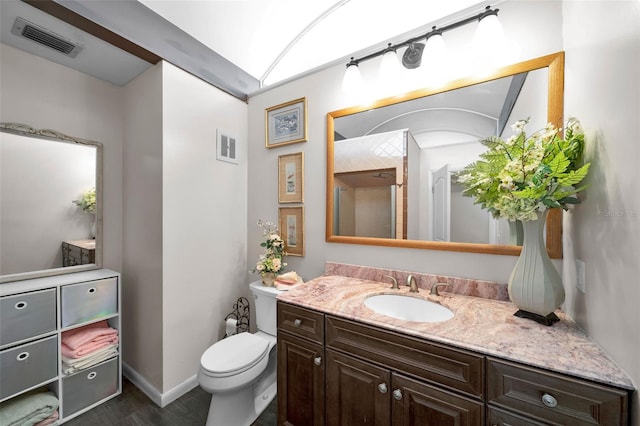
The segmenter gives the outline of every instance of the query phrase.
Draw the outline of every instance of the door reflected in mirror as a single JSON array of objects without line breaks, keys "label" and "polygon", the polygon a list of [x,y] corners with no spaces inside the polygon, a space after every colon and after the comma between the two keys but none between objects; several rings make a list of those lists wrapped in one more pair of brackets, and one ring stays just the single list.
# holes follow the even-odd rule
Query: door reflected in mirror
[{"label": "door reflected in mirror", "polygon": [[[401,98],[390,98],[379,101],[370,107],[356,107],[328,113],[327,178],[327,242],[338,242],[519,255],[518,223],[495,219],[470,198],[462,196],[462,187],[456,183],[456,173],[477,159],[486,148],[478,141],[492,135],[508,138],[513,132],[510,125],[521,119],[529,118],[533,128],[543,128],[548,121],[561,126],[563,97],[563,54],[559,53],[506,67],[484,79],[465,79],[452,83],[440,91],[420,90]],[[560,212],[554,212],[546,235],[551,257],[561,257]]]},{"label": "door reflected in mirror", "polygon": [[101,255],[101,170],[102,148],[99,143],[70,137],[51,131],[38,131],[24,125],[3,124],[0,133],[0,250],[0,278],[2,282],[34,277],[59,274],[100,267]]}]

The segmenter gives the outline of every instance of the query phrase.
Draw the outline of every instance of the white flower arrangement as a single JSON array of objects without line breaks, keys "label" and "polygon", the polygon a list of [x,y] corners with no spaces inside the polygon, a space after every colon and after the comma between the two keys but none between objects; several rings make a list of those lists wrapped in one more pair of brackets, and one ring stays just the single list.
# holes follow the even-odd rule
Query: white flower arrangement
[{"label": "white flower arrangement", "polygon": [[82,194],[80,198],[72,201],[75,205],[79,207],[86,213],[96,213],[96,191],[95,187]]},{"label": "white flower arrangement", "polygon": [[570,118],[565,128],[564,138],[561,137],[561,129],[557,129],[550,122],[545,128],[527,136],[525,128],[530,119],[517,121],[511,128],[517,133],[505,140],[495,136],[488,137],[480,142],[490,149],[480,155],[480,160],[471,164],[458,174],[458,180],[465,188],[463,195],[475,198],[475,203],[490,211],[495,218],[503,218],[511,221],[520,220],[525,221],[536,220],[539,212],[549,208],[559,208],[568,209],[568,205],[580,203],[576,195],[587,186],[576,187],[587,175],[590,164],[580,165],[584,148],[584,132],[578,119]]},{"label": "white flower arrangement", "polygon": [[283,271],[287,264],[282,261],[282,258],[287,255],[284,250],[284,240],[281,238],[277,228],[272,222],[263,223],[260,219],[256,224],[263,229],[263,235],[266,240],[259,245],[264,248],[264,252],[260,255],[253,272],[264,273],[278,273]]}]

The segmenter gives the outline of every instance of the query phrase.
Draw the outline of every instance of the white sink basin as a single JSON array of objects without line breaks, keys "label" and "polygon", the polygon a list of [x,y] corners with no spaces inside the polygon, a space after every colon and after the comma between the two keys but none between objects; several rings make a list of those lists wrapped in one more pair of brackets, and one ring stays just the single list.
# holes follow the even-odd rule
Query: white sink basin
[{"label": "white sink basin", "polygon": [[387,294],[369,296],[364,302],[365,306],[377,313],[398,319],[419,322],[439,322],[451,319],[454,315],[452,311],[445,307],[437,303],[422,299],[403,295]]}]

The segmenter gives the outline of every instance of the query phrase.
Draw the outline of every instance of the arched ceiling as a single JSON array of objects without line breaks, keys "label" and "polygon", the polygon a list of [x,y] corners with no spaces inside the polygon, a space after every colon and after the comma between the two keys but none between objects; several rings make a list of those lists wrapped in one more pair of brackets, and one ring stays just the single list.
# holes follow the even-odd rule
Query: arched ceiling
[{"label": "arched ceiling", "polygon": [[[1,0],[4,29],[10,25],[8,16],[26,14],[39,25],[45,25],[54,32],[81,42],[86,48],[74,61],[58,60],[15,40],[2,29],[2,42],[118,84],[124,84],[141,71],[139,61],[124,60],[117,63],[134,62],[138,69],[132,72],[125,65],[119,66],[124,76],[104,76],[99,72],[108,66],[93,58],[83,69],[78,63],[94,49],[102,49],[95,37],[77,30],[78,19],[88,21],[124,40],[129,41],[156,57],[163,59],[242,99],[266,86],[272,85],[330,65],[347,62],[350,56],[360,57],[383,48],[388,42],[398,43],[429,31],[432,25],[444,26],[477,13],[489,4],[494,5],[504,1],[450,0],[437,2],[421,0],[137,0]],[[116,64],[112,54],[105,55],[94,51],[92,58],[107,57]],[[62,19],[57,26],[52,17]]]},{"label": "arched ceiling", "polygon": [[175,0],[139,0],[143,4],[233,63],[267,85],[284,80],[331,62],[346,58],[375,44],[382,48],[388,41],[400,41],[399,36],[473,6],[475,12],[481,11],[483,2],[472,0],[427,1],[423,0],[317,0],[310,1],[290,0],[235,0],[221,1]]}]

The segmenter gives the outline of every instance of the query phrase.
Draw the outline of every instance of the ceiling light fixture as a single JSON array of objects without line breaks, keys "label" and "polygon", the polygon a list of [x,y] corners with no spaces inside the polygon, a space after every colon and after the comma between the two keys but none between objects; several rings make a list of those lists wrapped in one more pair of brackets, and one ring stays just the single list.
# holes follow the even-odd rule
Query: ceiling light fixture
[{"label": "ceiling light fixture", "polygon": [[[387,47],[383,49],[359,58],[352,57],[350,61],[347,65],[347,73],[354,71],[348,71],[353,68],[357,69],[359,63],[375,58],[379,56],[383,56],[383,61],[380,72],[381,76],[385,75],[387,67],[395,68],[399,63],[396,53],[399,48],[408,47],[403,55],[402,62],[403,66],[408,69],[413,69],[423,65],[422,57],[424,52],[432,52],[436,53],[442,57],[445,49],[444,44],[443,33],[450,30],[475,22],[479,22],[478,34],[476,34],[475,40],[482,42],[487,39],[484,34],[497,34],[501,33],[501,26],[497,16],[499,9],[492,9],[487,5],[484,11],[472,16],[439,28],[435,26],[425,35],[418,36],[396,44],[389,43]],[[350,92],[354,89],[349,86],[346,74],[343,83],[343,90]],[[421,40],[425,40],[427,44],[417,43]]]},{"label": "ceiling light fixture", "polygon": [[355,63],[353,56],[350,61],[347,65],[347,68],[343,77],[342,88],[345,93],[348,93],[353,96],[357,99],[360,95],[363,86],[363,82],[359,67],[356,61]]}]

